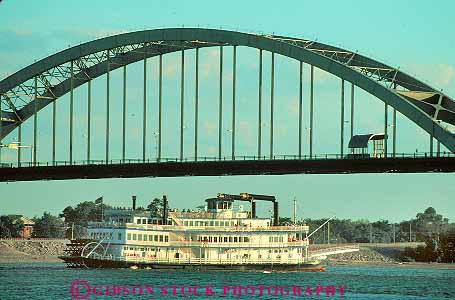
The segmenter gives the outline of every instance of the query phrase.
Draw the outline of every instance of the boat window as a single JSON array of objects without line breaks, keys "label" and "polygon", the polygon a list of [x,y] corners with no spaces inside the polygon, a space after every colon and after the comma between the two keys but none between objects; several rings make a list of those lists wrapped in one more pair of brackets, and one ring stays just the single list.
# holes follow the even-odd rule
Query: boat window
[{"label": "boat window", "polygon": [[141,224],[141,220],[139,219],[137,219],[137,224]]},{"label": "boat window", "polygon": [[275,243],[278,242],[278,237],[274,236],[276,237],[273,238]]},{"label": "boat window", "polygon": [[215,226],[219,226],[219,221],[215,221]]},{"label": "boat window", "polygon": [[121,240],[122,239],[122,235],[119,231],[118,236],[118,240]]},{"label": "boat window", "polygon": [[165,242],[169,242],[169,236],[166,235],[165,238]]},{"label": "boat window", "polygon": [[148,219],[147,222],[148,220],[148,224],[152,224],[152,219]]},{"label": "boat window", "polygon": [[142,234],[138,234],[138,241],[142,241]]},{"label": "boat window", "polygon": [[133,234],[133,240],[137,240],[137,235],[135,234]]},{"label": "boat window", "polygon": [[235,222],[233,221],[231,221],[231,226],[234,226],[235,224]]},{"label": "boat window", "polygon": [[128,233],[127,236],[127,240],[131,240],[131,233]]},{"label": "boat window", "polygon": [[194,222],[193,224],[193,221],[190,221],[189,224],[189,226],[193,226]]},{"label": "boat window", "polygon": [[244,242],[250,242],[249,237],[244,237]]},{"label": "boat window", "polygon": [[154,235],[154,241],[157,242],[158,240],[158,235]]},{"label": "boat window", "polygon": [[269,238],[269,242],[272,243],[273,241],[273,237],[270,236]]},{"label": "boat window", "polygon": [[153,241],[153,235],[149,235],[148,238],[149,241]]},{"label": "boat window", "polygon": [[214,242],[217,243],[218,241],[218,237],[214,237]]},{"label": "boat window", "polygon": [[214,226],[214,221],[212,219],[210,222],[210,226]]},{"label": "boat window", "polygon": [[162,242],[163,242],[163,235],[160,235],[159,237],[159,241]]},{"label": "boat window", "polygon": [[238,242],[238,238],[236,237],[234,237],[234,242]]},{"label": "boat window", "polygon": [[209,226],[209,222],[207,221],[205,221],[204,224],[205,226]]},{"label": "boat window", "polygon": [[280,242],[283,242],[283,236],[280,236],[279,239]]},{"label": "boat window", "polygon": [[142,222],[142,224],[146,224],[147,223],[147,219],[143,219]]},{"label": "boat window", "polygon": [[229,237],[229,241],[231,244],[232,240],[232,237]]},{"label": "boat window", "polygon": [[212,242],[212,238],[213,237],[209,236],[208,241],[211,242]]},{"label": "boat window", "polygon": [[147,241],[147,236],[145,233],[143,236],[143,240],[146,241]]},{"label": "boat window", "polygon": [[188,221],[184,221],[184,226],[188,226]]},{"label": "boat window", "polygon": [[130,247],[129,250],[134,250],[134,248],[132,247]]},{"label": "boat window", "polygon": [[225,243],[228,242],[228,238],[226,237],[224,237],[224,241]]}]

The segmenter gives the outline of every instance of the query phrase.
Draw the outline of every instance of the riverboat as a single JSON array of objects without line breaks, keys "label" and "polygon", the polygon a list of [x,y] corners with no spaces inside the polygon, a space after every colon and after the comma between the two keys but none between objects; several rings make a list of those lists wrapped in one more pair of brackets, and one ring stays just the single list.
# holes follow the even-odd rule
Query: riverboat
[{"label": "riverboat", "polygon": [[[133,207],[129,209],[108,209],[103,212],[103,219],[99,222],[90,222],[88,228],[88,238],[72,240],[61,259],[66,262],[68,267],[111,268],[190,269],[243,270],[274,271],[278,270],[293,271],[324,271],[317,256],[310,255],[308,250],[309,244],[309,226],[292,224],[284,226],[278,226],[278,203],[274,196],[259,195],[243,193],[239,195],[219,194],[213,198],[206,199],[205,209],[198,211],[180,211],[168,208],[167,197],[163,197],[163,205],[157,216],[149,210],[136,209],[136,199],[133,195]],[[256,216],[256,203],[259,199],[273,203],[273,218],[261,218]],[[244,209],[244,205],[238,205],[239,201],[249,201],[249,210]]]}]

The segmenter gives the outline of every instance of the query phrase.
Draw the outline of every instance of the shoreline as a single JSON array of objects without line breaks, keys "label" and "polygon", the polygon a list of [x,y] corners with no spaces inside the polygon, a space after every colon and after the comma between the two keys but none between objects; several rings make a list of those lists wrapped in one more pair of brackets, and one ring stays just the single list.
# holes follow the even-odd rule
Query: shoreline
[{"label": "shoreline", "polygon": [[[360,251],[356,252],[334,255],[321,262],[322,265],[327,267],[336,266],[344,267],[357,266],[380,267],[415,268],[436,269],[455,269],[455,263],[436,263],[414,262],[401,262],[397,259],[400,251],[410,244],[375,244],[373,245],[360,245]],[[25,264],[36,263],[40,264],[53,263],[61,263],[64,267],[64,262],[58,257],[65,254],[66,244],[70,241],[65,239],[57,240],[38,240],[0,240],[0,264]],[[319,249],[327,247],[329,245],[318,245],[312,245],[312,248]]]}]

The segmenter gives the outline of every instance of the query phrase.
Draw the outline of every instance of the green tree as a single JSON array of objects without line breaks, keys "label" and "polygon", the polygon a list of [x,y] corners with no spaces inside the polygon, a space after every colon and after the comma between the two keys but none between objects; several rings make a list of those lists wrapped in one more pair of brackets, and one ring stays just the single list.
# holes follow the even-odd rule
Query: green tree
[{"label": "green tree", "polygon": [[36,237],[47,238],[63,238],[65,235],[65,229],[64,222],[59,218],[50,214],[49,212],[44,212],[42,217],[38,218],[34,218],[33,221],[35,222],[33,235]]},{"label": "green tree", "polygon": [[147,207],[147,208],[150,212],[152,217],[160,217],[162,213],[163,207],[163,200],[159,198],[154,198]]},{"label": "green tree", "polygon": [[67,225],[67,229],[66,236],[71,238],[71,228],[74,223],[74,237],[82,237],[86,235],[86,229],[88,225],[88,222],[92,222],[101,221],[103,211],[112,207],[102,203],[96,203],[92,201],[85,201],[78,204],[74,207],[70,206],[66,207],[59,216],[60,218],[64,218],[64,221]]},{"label": "green tree", "polygon": [[22,221],[20,220],[20,216],[10,216],[2,215],[4,216],[0,216],[0,237],[3,238],[13,238],[20,237],[20,233],[22,230],[24,225]]}]

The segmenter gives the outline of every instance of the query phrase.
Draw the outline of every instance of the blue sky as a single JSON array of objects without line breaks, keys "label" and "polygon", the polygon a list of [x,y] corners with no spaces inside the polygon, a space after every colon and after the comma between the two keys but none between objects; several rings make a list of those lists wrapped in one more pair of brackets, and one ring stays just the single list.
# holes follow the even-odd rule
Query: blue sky
[{"label": "blue sky", "polygon": [[[362,53],[402,69],[455,97],[455,40],[451,15],[455,8],[454,1],[439,1],[437,6],[430,2],[400,1],[369,2],[365,1],[288,1],[271,5],[263,1],[136,1],[132,2],[120,1],[6,1],[0,3],[0,79],[35,61],[73,45],[119,32],[168,27],[208,27],[279,34],[314,39]],[[395,221],[412,217],[430,205],[453,221],[455,208],[450,197],[455,189],[452,174],[422,174],[400,175],[373,174],[369,175],[311,175],[192,178],[79,180],[59,182],[0,183],[0,213],[23,213],[29,216],[41,214],[45,209],[57,214],[66,206],[104,195],[107,202],[116,205],[129,205],[131,194],[137,194],[143,205],[151,198],[166,193],[175,206],[189,208],[197,205],[205,198],[220,192],[240,193],[247,192],[277,194],[284,214],[291,215],[293,197],[299,200],[299,217],[325,217],[334,213],[343,218],[389,219]],[[298,63],[277,56],[276,65],[276,102],[283,105],[276,115],[276,153],[289,153],[295,150],[296,143],[293,135],[296,124],[295,109]],[[257,106],[251,98],[257,99],[257,50],[239,48],[238,71],[238,100],[244,109],[238,114],[239,152],[255,154],[255,145],[249,141],[256,139],[255,119],[248,113]],[[320,153],[336,152],[339,140],[324,137],[338,134],[339,108],[330,104],[339,99],[339,79],[321,72],[316,74],[316,127],[315,152]],[[201,71],[200,100],[204,107],[201,111],[201,154],[213,155],[217,129],[213,116],[216,106],[211,100],[217,93],[215,62],[218,54],[214,49],[201,50]],[[172,138],[173,122],[177,117],[179,67],[177,54],[164,57],[164,94],[166,98],[164,109],[168,122],[164,129],[165,154],[176,156],[177,139]],[[142,99],[141,64],[129,66],[129,76],[128,157],[140,157],[139,109]],[[359,90],[355,92],[360,114],[356,122],[359,133],[382,131],[383,103]],[[405,119],[398,117],[398,151],[409,152],[428,150],[428,135]],[[50,110],[44,110],[40,112],[39,157],[43,162],[50,158],[50,128],[49,124]],[[84,103],[85,91],[83,87],[75,91],[75,118],[76,144],[84,145]],[[98,101],[93,109],[95,123],[93,148],[95,157],[103,155],[103,101]],[[59,101],[58,141],[66,140],[66,123],[68,96]],[[194,53],[188,50],[186,79],[188,86],[185,92],[186,99],[193,97]],[[150,59],[150,103],[156,100],[156,60]],[[269,95],[270,54],[264,54],[264,98]],[[189,100],[185,148],[190,152],[192,132],[191,102]],[[226,97],[229,98],[230,50],[225,49]],[[100,78],[94,82],[94,98],[103,98],[104,80]],[[120,77],[114,72],[112,77],[113,95],[120,92]],[[24,141],[31,142],[31,121],[24,125]],[[112,156],[119,156],[119,137],[113,137]],[[150,135],[147,148],[152,156],[156,142]],[[75,149],[76,159],[84,159],[84,146]],[[67,146],[58,147],[58,158],[64,160]],[[15,154],[3,151],[2,159],[13,160]],[[154,132],[157,124],[151,119],[148,129],[149,134]],[[228,154],[229,131],[222,137]],[[226,107],[226,129],[229,122],[230,107]],[[113,119],[120,116],[120,109],[112,113]],[[118,122],[113,122],[113,130],[120,128]],[[4,141],[14,140],[15,132]],[[264,134],[264,146],[268,141],[268,135]],[[264,132],[270,130],[265,123]],[[114,103],[120,99],[113,96]],[[266,107],[264,117],[268,116]]]}]

